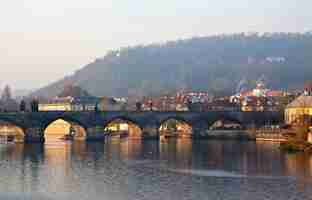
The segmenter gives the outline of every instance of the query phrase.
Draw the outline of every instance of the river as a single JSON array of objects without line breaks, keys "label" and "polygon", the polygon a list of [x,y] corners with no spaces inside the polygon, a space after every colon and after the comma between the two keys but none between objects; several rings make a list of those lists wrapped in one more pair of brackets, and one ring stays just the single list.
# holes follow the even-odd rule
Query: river
[{"label": "river", "polygon": [[55,142],[43,145],[33,144],[0,144],[0,199],[17,200],[21,199],[25,200],[96,200],[100,199],[109,200],[213,200],[219,199],[230,200],[257,200],[270,199],[275,200],[298,199],[312,199],[312,156],[301,154],[289,154],[281,152],[278,148],[278,144],[267,142],[215,141],[170,140],[162,141],[139,141],[123,139],[107,141],[103,143],[85,143]]}]

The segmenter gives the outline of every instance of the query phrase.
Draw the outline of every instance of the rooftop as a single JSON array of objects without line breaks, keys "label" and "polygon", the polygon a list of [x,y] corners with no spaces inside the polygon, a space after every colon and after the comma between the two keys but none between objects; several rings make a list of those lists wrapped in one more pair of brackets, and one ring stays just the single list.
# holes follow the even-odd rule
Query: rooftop
[{"label": "rooftop", "polygon": [[293,108],[308,107],[312,108],[312,96],[302,95],[301,95],[289,104],[288,104],[287,108]]}]

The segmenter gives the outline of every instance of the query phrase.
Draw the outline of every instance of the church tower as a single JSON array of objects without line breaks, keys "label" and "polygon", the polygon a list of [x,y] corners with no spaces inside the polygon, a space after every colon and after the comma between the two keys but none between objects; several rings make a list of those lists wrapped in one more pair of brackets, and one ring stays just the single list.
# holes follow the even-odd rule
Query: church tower
[{"label": "church tower", "polygon": [[304,95],[307,96],[312,96],[312,81],[307,81],[304,86]]}]

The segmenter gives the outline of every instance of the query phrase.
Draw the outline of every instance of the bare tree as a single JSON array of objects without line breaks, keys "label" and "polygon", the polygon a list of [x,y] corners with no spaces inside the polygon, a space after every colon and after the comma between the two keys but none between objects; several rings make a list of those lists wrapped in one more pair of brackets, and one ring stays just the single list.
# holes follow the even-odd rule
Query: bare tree
[{"label": "bare tree", "polygon": [[7,101],[12,99],[12,95],[10,86],[8,85],[6,85],[3,92],[1,97],[2,101]]},{"label": "bare tree", "polygon": [[26,110],[26,104],[25,100],[22,100],[20,103],[20,110],[21,112],[25,112]]}]

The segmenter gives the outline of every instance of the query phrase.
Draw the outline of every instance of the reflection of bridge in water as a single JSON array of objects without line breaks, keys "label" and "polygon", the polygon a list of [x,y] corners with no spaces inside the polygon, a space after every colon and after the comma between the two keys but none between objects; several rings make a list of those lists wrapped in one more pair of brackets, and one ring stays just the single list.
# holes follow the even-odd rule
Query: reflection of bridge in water
[{"label": "reflection of bridge in water", "polygon": [[[221,120],[239,124],[239,128],[260,127],[269,124],[276,124],[282,122],[283,118],[280,113],[272,112],[139,112],[117,111],[110,111],[106,112],[48,112],[26,113],[0,113],[0,122],[7,124],[15,128],[15,133],[14,137],[17,142],[45,142],[45,131],[51,124],[60,119],[69,122],[75,133],[74,140],[101,141],[105,140],[108,128],[114,124],[122,122],[128,124],[128,136],[139,137],[143,139],[158,139],[162,135],[167,135],[166,131],[172,132],[165,123],[173,120],[181,123],[173,129],[177,135],[183,130],[187,130],[189,137],[196,139],[205,138],[207,132],[213,124]],[[163,130],[165,126],[167,129]]]}]

